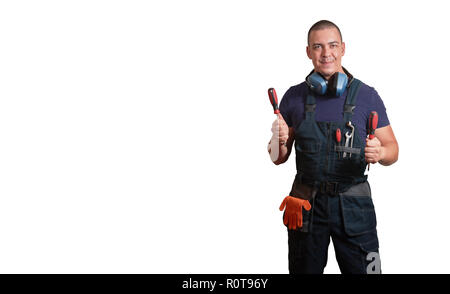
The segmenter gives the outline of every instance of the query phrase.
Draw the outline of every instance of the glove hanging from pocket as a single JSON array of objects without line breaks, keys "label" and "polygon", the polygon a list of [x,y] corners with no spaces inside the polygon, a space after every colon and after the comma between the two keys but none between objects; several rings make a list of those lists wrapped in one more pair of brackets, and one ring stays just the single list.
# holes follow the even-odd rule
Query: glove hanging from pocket
[{"label": "glove hanging from pocket", "polygon": [[312,208],[308,200],[306,200],[290,196],[286,196],[278,209],[282,212],[285,208],[284,219],[284,224],[288,226],[289,229],[294,229],[301,228],[303,224],[302,212],[302,208],[308,211]]}]

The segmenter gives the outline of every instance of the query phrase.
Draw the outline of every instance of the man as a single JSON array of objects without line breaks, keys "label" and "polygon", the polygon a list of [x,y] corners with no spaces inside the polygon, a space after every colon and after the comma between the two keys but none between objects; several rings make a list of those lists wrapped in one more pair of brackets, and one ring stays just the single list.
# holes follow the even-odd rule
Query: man
[{"label": "man", "polygon": [[[341,272],[358,274],[381,273],[376,225],[376,218],[370,189],[365,172],[368,163],[389,166],[398,160],[398,145],[388,119],[384,105],[376,90],[355,78],[340,64],[345,52],[345,47],[340,30],[333,22],[322,20],[313,25],[308,33],[307,55],[312,61],[314,69],[303,82],[290,88],[285,94],[280,104],[280,113],[272,126],[273,135],[268,148],[273,162],[277,165],[287,162],[293,146],[295,146],[297,172],[290,194],[282,202],[279,210],[284,210],[284,224],[288,227],[289,265],[289,273],[322,273],[327,262],[328,245],[331,237]],[[372,111],[376,111],[378,115],[378,127],[372,140],[367,138],[368,121]]]}]

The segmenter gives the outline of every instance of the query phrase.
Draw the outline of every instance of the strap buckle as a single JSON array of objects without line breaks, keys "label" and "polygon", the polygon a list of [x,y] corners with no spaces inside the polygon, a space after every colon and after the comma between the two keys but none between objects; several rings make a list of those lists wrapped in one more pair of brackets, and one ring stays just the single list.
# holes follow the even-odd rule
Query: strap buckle
[{"label": "strap buckle", "polygon": [[320,185],[320,192],[323,194],[338,195],[338,191],[339,183],[337,182],[321,182]]},{"label": "strap buckle", "polygon": [[305,104],[304,107],[305,108],[305,112],[315,112],[316,104]]}]

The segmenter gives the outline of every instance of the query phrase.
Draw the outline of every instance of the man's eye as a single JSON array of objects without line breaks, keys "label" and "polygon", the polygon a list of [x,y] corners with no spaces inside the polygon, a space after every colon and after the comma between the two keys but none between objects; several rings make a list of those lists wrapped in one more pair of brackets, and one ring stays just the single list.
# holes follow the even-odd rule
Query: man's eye
[{"label": "man's eye", "polygon": [[322,46],[318,45],[314,45],[313,47],[314,49],[318,49]]}]

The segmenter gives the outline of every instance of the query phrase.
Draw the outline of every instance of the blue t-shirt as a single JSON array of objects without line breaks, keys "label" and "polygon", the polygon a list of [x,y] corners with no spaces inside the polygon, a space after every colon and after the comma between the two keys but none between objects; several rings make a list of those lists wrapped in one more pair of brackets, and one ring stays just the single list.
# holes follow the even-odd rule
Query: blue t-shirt
[{"label": "blue t-shirt", "polygon": [[[382,100],[375,89],[361,82],[361,87],[356,98],[356,107],[353,114],[352,120],[352,124],[356,126],[359,135],[364,143],[367,136],[367,128],[369,116],[372,111],[378,112],[378,124],[377,128],[381,128],[389,125],[389,121],[387,116],[386,109]],[[309,89],[305,82],[288,88],[281,101],[279,109],[288,126],[297,129],[305,118],[304,111],[304,106]],[[348,89],[339,97],[327,95],[315,95],[316,99],[315,117],[316,121],[343,121],[343,113],[345,101],[347,95]]]}]

